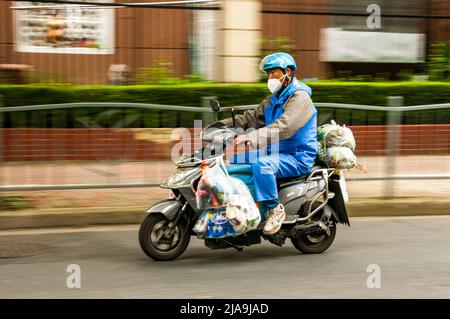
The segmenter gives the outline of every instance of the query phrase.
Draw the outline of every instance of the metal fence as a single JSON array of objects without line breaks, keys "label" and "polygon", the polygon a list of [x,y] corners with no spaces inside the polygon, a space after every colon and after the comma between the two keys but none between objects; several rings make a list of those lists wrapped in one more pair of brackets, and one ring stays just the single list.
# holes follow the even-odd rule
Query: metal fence
[{"label": "metal fence", "polygon": [[[90,121],[88,117],[82,118],[87,125],[81,128],[61,128],[55,125],[54,128],[14,127],[7,128],[3,127],[5,115],[20,112],[29,112],[33,113],[49,110],[89,109],[95,107],[107,108],[105,117],[111,117],[111,111],[128,109],[157,110],[161,112],[181,112],[185,114],[198,114],[197,119],[206,122],[214,121],[214,117],[209,107],[193,107],[165,105],[122,103],[70,103],[66,104],[23,106],[0,108],[0,141],[0,158],[2,162],[0,169],[0,191],[53,190],[116,188],[155,187],[174,170],[174,166],[168,155],[176,141],[171,140],[172,128],[131,128],[126,125],[130,123],[127,113],[120,113],[113,124],[109,123],[106,128],[97,121]],[[353,170],[348,179],[352,181],[385,181],[385,191],[388,196],[394,193],[394,180],[427,180],[450,179],[450,124],[401,125],[404,112],[428,112],[432,110],[441,110],[450,111],[450,104],[403,106],[403,97],[389,97],[389,106],[377,106],[325,103],[316,103],[320,114],[332,120],[334,112],[327,113],[322,110],[334,110],[373,111],[386,113],[387,125],[350,125],[354,133],[357,143],[356,155],[359,161],[368,167],[368,174]],[[241,111],[254,108],[254,105],[232,107],[237,111]],[[225,114],[229,114],[231,107],[224,107],[221,111]]]}]

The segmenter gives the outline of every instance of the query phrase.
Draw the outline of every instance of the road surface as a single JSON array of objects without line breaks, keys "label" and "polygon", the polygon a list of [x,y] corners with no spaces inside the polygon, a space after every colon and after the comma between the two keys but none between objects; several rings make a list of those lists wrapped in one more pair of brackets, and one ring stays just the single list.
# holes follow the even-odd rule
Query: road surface
[{"label": "road surface", "polygon": [[[146,257],[140,250],[137,237],[138,226],[99,227],[76,229],[53,229],[0,232],[0,298],[450,298],[450,216],[434,217],[382,218],[352,218],[352,227],[339,226],[335,242],[328,251],[320,255],[303,255],[297,252],[290,242],[281,248],[267,243],[247,248],[241,254],[233,249],[221,250],[210,250],[199,240],[193,237],[187,252],[174,262],[155,262]],[[68,266],[74,264],[80,267],[80,288],[67,288]]]}]

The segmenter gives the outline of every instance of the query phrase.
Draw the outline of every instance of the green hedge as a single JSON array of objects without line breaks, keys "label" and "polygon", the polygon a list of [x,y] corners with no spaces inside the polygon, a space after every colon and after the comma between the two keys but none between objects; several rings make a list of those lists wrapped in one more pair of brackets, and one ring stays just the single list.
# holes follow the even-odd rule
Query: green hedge
[{"label": "green hedge", "polygon": [[[164,86],[56,86],[51,87],[26,85],[0,85],[0,95],[4,96],[6,106],[76,102],[106,102],[110,101],[119,102],[133,102],[200,106],[202,96],[218,96],[223,105],[232,105],[257,103],[269,93],[264,84],[186,84],[188,85]],[[324,102],[347,103],[377,105],[386,105],[386,96],[399,95],[404,96],[406,105],[415,105],[435,103],[446,103],[450,101],[450,83],[443,82],[336,82],[323,81],[307,83],[313,90],[313,101],[318,102]]]},{"label": "green hedge", "polygon": [[[256,104],[269,95],[265,84],[186,84],[188,85],[164,86],[55,86],[50,87],[29,85],[0,85],[0,93],[4,98],[4,107],[12,106],[77,102],[124,102],[149,103],[194,106],[201,106],[203,96],[217,96],[223,106],[231,105]],[[387,105],[387,96],[404,96],[405,105],[418,105],[450,102],[450,83],[432,82],[340,82],[323,81],[307,83],[313,90],[313,102],[347,103],[373,105]],[[115,123],[127,113],[137,119],[129,126],[156,127],[192,126],[192,120],[201,118],[201,114],[152,110],[117,110],[109,114],[105,108],[90,108],[65,111],[58,110],[33,112],[17,112],[6,118],[7,126],[66,127],[83,127],[83,120],[95,119],[96,123]],[[319,113],[323,121],[332,117],[343,123],[352,124],[383,124],[384,120],[382,112],[368,112],[341,110],[336,111],[321,109]],[[406,123],[448,123],[450,119],[447,110],[436,112],[408,113]]]}]

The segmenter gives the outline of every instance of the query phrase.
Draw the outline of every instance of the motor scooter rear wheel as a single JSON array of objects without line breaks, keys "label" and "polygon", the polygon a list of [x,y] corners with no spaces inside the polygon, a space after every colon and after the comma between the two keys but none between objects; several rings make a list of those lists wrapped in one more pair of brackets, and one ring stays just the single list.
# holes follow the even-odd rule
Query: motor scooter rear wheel
[{"label": "motor scooter rear wheel", "polygon": [[190,239],[190,233],[187,229],[187,223],[182,217],[178,222],[172,235],[168,233],[170,222],[163,214],[149,214],[141,224],[139,232],[139,240],[141,248],[147,256],[157,261],[167,261],[175,259],[181,255],[188,247]]},{"label": "motor scooter rear wheel", "polygon": [[294,247],[301,252],[307,254],[317,254],[322,253],[328,249],[334,241],[336,234],[336,225],[334,224],[330,226],[330,235],[328,236],[323,233],[315,234],[311,234],[303,236],[296,238],[291,238],[291,241]]},{"label": "motor scooter rear wheel", "polygon": [[[336,234],[336,225],[333,221],[329,226],[330,233],[328,237],[325,232],[320,232],[306,235],[290,239],[295,248],[301,252],[307,254],[317,254],[322,253],[328,249],[334,241]],[[321,219],[325,210],[321,209],[311,219],[311,221],[316,221]],[[313,203],[312,208],[313,210],[319,206],[319,203]],[[300,215],[302,216],[306,214],[306,208]],[[305,204],[305,208],[309,206],[307,202],[307,204]]]}]

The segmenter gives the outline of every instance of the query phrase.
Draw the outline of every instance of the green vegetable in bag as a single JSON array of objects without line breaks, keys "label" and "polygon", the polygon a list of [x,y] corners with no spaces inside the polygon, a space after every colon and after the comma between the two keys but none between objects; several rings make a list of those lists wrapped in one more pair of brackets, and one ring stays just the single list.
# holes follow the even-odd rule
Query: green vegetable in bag
[{"label": "green vegetable in bag", "polygon": [[326,144],[326,148],[335,146],[342,147],[347,147],[351,150],[354,151],[356,147],[356,143],[352,131],[344,125],[344,126],[337,125],[335,121],[331,121],[331,124],[326,124],[319,127],[317,133],[317,139],[322,145]]},{"label": "green vegetable in bag", "polygon": [[341,169],[350,169],[355,167],[357,163],[357,159],[352,150],[346,147],[329,147],[326,152],[327,156],[326,157],[326,161],[329,167]]},{"label": "green vegetable in bag", "polygon": [[349,148],[345,147],[331,147],[324,149],[320,143],[318,143],[317,160],[318,164],[325,167],[335,168],[342,169],[349,169],[354,168],[357,164],[357,160],[354,154]]}]

